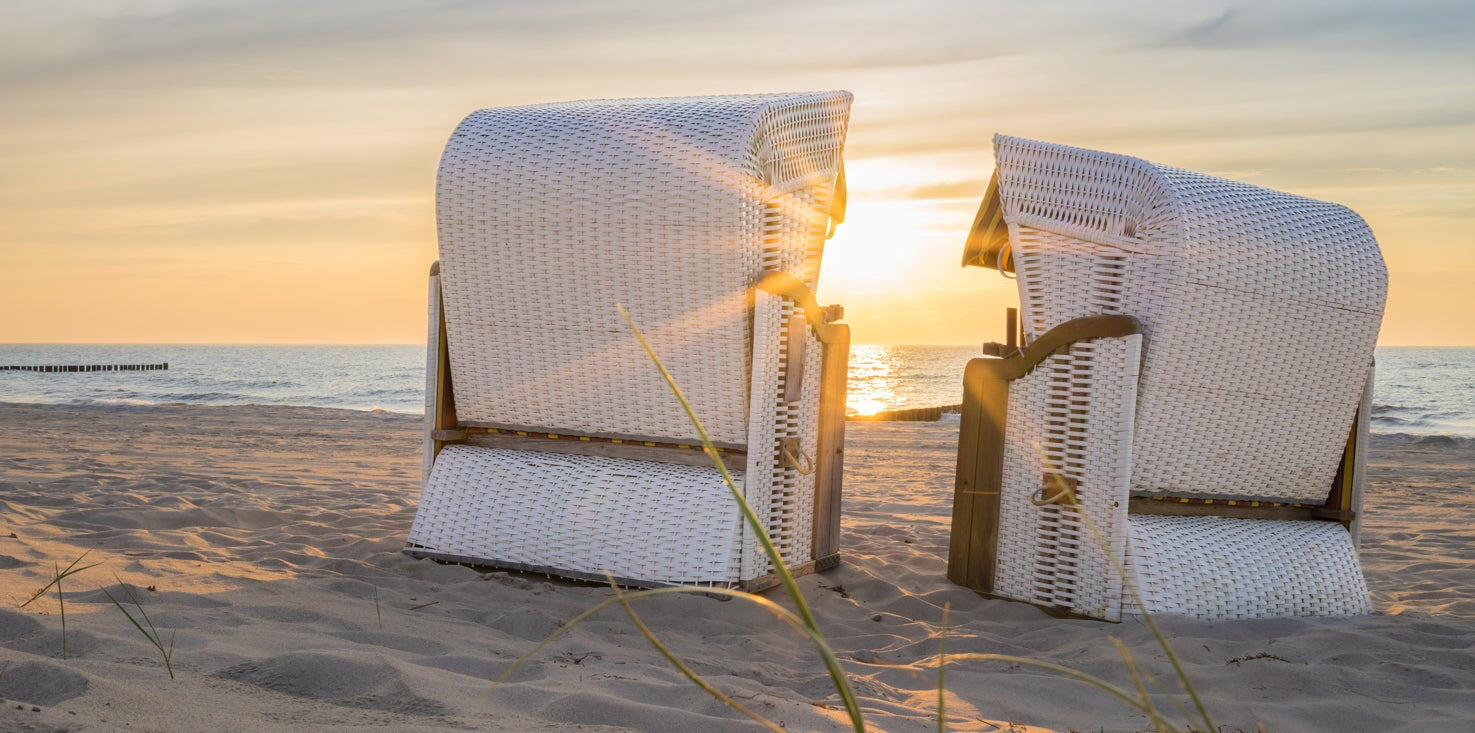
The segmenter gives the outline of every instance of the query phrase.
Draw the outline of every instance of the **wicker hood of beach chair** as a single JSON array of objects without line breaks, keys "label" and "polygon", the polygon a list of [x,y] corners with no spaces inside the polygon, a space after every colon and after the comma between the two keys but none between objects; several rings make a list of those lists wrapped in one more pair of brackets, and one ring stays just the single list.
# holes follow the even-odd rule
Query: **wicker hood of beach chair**
[{"label": "wicker hood of beach chair", "polygon": [[1344,207],[1129,157],[998,135],[997,169],[965,250],[964,264],[993,267],[1018,277],[1021,350],[970,363],[965,394],[949,577],[985,593],[1111,621],[1142,609],[1212,618],[1361,614],[1371,609],[1356,550],[1372,359],[1387,291],[1387,272],[1375,239],[1361,217]]},{"label": "wicker hood of beach chair", "polygon": [[463,120],[446,145],[436,182],[440,261],[432,271],[424,487],[406,551],[416,556],[641,586],[691,584],[756,588],[773,582],[772,569],[683,409],[620,313],[623,306],[673,376],[787,563],[799,573],[836,564],[848,327],[837,323],[839,307],[821,308],[813,300],[824,244],[845,211],[842,151],[852,97],[846,92],[709,97],[596,100],[479,110]]}]

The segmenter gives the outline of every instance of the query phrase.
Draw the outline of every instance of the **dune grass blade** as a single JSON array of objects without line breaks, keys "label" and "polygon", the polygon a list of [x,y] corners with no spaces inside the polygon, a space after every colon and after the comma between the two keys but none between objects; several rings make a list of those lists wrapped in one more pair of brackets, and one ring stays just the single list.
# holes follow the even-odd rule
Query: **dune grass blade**
[{"label": "dune grass blade", "polygon": [[[1152,684],[1165,698],[1169,700],[1185,720],[1191,721],[1194,716],[1181,702],[1178,695],[1168,689],[1157,676],[1143,666],[1137,663],[1125,646],[1118,638],[1112,636],[1112,640],[1126,660],[1140,672],[1144,679]],[[1190,722],[1190,730],[1194,729]]]},{"label": "dune grass blade", "polygon": [[[1167,637],[1160,631],[1122,565],[1116,558],[1111,558],[1115,568],[1123,577],[1123,586],[1129,593],[1137,607],[1142,610],[1141,617],[1164,652],[1174,671],[1175,675],[1193,703],[1205,730],[1211,731],[1218,730],[1176,654],[1172,649]],[[1170,696],[1174,703],[1184,714],[1186,719],[1192,717],[1185,708]]]},{"label": "dune grass blade", "polygon": [[379,629],[383,630],[382,614],[380,606],[379,596],[377,586],[373,586],[374,594],[374,599],[376,611],[376,616],[378,620],[378,625]]},{"label": "dune grass blade", "polygon": [[1170,733],[1184,733],[1184,729],[1175,726],[1163,719],[1150,702],[1144,702],[1132,693],[1092,675],[1060,665],[1028,658],[1009,655],[978,653],[956,654],[947,661],[951,663],[996,661],[1039,669],[1052,672],[1097,688],[1117,698],[1132,708],[1146,715],[1159,725],[1161,730]]},{"label": "dune grass blade", "polygon": [[62,644],[63,660],[68,659],[68,649],[66,629],[66,622],[63,587],[61,581],[61,572],[59,567],[59,563],[54,563],[55,585],[57,596],[61,626]]},{"label": "dune grass blade", "polygon": [[176,630],[171,632],[171,637],[167,650],[163,644],[161,636],[155,628],[141,604],[128,586],[115,574],[115,579],[137,609],[149,628],[146,630],[124,606],[104,588],[100,589],[142,634],[152,644],[159,650],[168,671],[171,680],[175,678],[172,668],[172,657]]},{"label": "dune grass blade", "polygon": [[[1150,677],[1150,674],[1143,670],[1122,642],[1117,637],[1111,637],[1111,640],[1118,650],[1143,706],[1150,711],[1149,716],[1158,727],[1162,728],[1170,725],[1163,717],[1151,700],[1144,682],[1144,676]],[[1179,704],[1179,710],[1187,716],[1187,711]]]},{"label": "dune grass blade", "polygon": [[828,671],[856,732],[863,733],[865,725],[859,706],[845,672],[833,655],[819,630],[818,624],[787,566],[763,525],[728,472],[708,434],[677,384],[643,334],[623,307],[617,304],[619,311],[679,402],[700,438],[705,450],[736,501],[746,522],[760,543],[783,587],[792,600],[805,625],[813,632],[812,638],[821,651]]},{"label": "dune grass blade", "polygon": [[1166,637],[1159,629],[1141,602],[1140,597],[1128,580],[1124,585],[1130,590],[1138,607],[1144,609],[1142,617],[1150,630],[1163,649],[1178,679],[1194,704],[1197,711],[1206,730],[1211,731],[1218,730],[1204,704],[1196,691],[1176,654],[1172,649]]},{"label": "dune grass blade", "polygon": [[938,733],[945,733],[946,729],[945,673],[947,658],[946,642],[947,638],[950,603],[944,603],[939,642],[938,680]]},{"label": "dune grass blade", "polygon": [[20,608],[24,608],[41,597],[51,588],[56,587],[61,626],[62,654],[64,660],[68,658],[68,646],[66,628],[66,619],[62,581],[66,578],[101,564],[95,563],[80,567],[76,567],[92,550],[85,551],[64,570],[60,569],[59,563],[54,563],[54,574],[52,580],[45,586],[36,592],[24,603],[20,604]]},{"label": "dune grass blade", "polygon": [[1104,536],[1091,518],[1088,512],[1081,506],[1074,493],[1071,493],[1069,506],[1078,514],[1102,548],[1114,571],[1122,578],[1123,587],[1137,608],[1141,610],[1140,616],[1164,652],[1182,686],[1194,704],[1205,730],[1217,730],[1206,707],[1197,693],[1181,663],[1166,637],[1160,630],[1143,602],[1140,594],[1128,574],[1122,561],[1111,552]]},{"label": "dune grass blade", "polygon": [[649,629],[638,616],[622,591],[612,578],[606,574],[617,599],[632,622],[647,641],[675,668],[694,684],[731,708],[745,715],[776,733],[784,733],[784,729],[776,725],[739,703],[710,684],[671,652]]},{"label": "dune grass blade", "polygon": [[92,551],[88,549],[69,565],[67,569],[56,572],[52,580],[45,586],[36,592],[26,601],[20,604],[19,608],[24,608],[42,596],[51,588],[65,578],[101,564],[95,563],[79,568],[75,566]]},{"label": "dune grass blade", "polygon": [[[798,616],[764,597],[733,589],[712,587],[673,586],[632,591],[623,593],[623,601],[632,601],[652,596],[676,594],[692,594],[706,596],[718,596],[750,602],[770,612],[813,641],[816,633],[806,626]],[[604,609],[623,602],[620,597],[612,597],[597,604],[574,617],[519,658],[495,680],[487,695],[493,691],[536,653],[571,629]],[[820,650],[822,656],[830,650],[826,647]]]}]

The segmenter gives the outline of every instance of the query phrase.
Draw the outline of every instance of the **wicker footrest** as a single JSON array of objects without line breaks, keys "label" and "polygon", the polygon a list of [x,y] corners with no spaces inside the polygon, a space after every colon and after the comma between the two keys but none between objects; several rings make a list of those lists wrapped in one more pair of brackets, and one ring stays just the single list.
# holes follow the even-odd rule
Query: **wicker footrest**
[{"label": "wicker footrest", "polygon": [[741,531],[739,509],[717,470],[710,468],[612,458],[454,445],[445,447],[434,464],[410,533],[407,551],[418,555],[602,581],[606,573],[630,585],[699,584],[729,585],[739,582]]},{"label": "wicker footrest", "polygon": [[[1350,534],[1341,524],[1325,521],[1290,521],[1212,517],[1152,516],[1130,515],[1126,571],[1150,613],[1180,613],[1208,619],[1255,618],[1259,617],[1356,615],[1371,613],[1369,595]],[[1124,604],[1128,612],[1138,612],[1128,598]]]}]

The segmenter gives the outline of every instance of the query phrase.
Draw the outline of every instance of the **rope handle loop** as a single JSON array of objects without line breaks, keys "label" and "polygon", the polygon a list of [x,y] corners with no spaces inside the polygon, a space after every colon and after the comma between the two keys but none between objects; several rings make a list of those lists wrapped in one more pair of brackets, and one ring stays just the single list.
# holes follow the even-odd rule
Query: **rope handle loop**
[{"label": "rope handle loop", "polygon": [[1062,505],[1073,507],[1079,503],[1076,494],[1079,483],[1078,479],[1066,476],[1053,472],[1047,472],[1043,478],[1043,486],[1034,492],[1030,497],[1030,502],[1037,506]]},{"label": "rope handle loop", "polygon": [[780,441],[780,459],[782,464],[795,470],[802,475],[811,475],[814,471],[814,463],[812,457],[802,451],[799,438],[785,438]]}]

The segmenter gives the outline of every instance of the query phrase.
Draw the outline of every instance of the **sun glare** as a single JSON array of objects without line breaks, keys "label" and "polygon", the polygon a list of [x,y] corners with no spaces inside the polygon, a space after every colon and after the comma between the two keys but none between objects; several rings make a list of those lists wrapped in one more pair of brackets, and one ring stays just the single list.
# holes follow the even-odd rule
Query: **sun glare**
[{"label": "sun glare", "polygon": [[840,227],[831,243],[827,244],[824,265],[824,287],[839,291],[903,289],[912,270],[916,269],[916,256],[912,246],[919,234],[912,225],[916,223],[915,205],[911,202],[895,201],[891,202],[870,202],[852,207],[848,221]]}]

